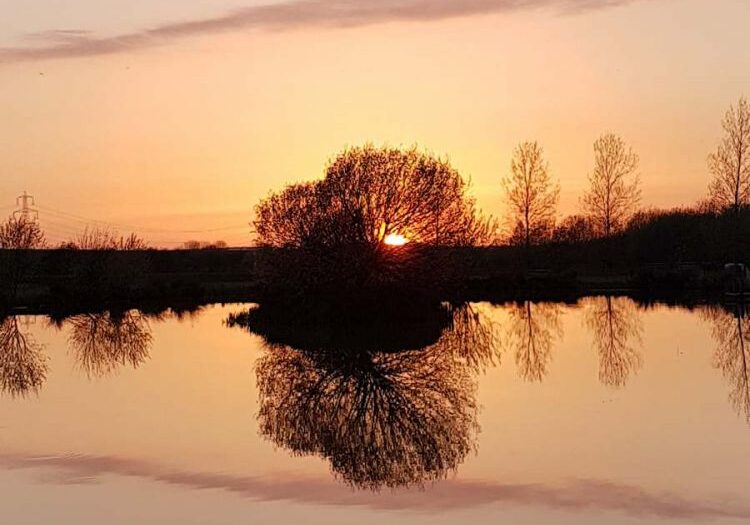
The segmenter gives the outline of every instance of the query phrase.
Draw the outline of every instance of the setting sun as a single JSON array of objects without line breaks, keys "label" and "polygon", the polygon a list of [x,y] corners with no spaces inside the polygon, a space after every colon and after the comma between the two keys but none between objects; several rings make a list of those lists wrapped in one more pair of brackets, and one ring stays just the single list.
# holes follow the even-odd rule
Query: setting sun
[{"label": "setting sun", "polygon": [[410,241],[405,236],[398,234],[387,234],[383,240],[384,244],[391,246],[402,246],[408,243]]}]

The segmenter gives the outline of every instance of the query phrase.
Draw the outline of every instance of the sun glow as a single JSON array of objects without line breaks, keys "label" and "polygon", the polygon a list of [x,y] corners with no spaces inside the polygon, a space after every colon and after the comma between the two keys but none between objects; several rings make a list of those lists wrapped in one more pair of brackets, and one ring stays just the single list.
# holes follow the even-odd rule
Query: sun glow
[{"label": "sun glow", "polygon": [[408,243],[409,241],[405,236],[398,234],[393,233],[385,236],[383,240],[384,244],[391,246],[402,246]]}]

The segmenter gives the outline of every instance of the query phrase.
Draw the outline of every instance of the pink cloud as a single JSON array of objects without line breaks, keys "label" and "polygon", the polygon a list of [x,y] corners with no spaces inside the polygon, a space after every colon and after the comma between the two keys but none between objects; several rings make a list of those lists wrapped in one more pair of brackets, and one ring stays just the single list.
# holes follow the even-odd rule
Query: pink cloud
[{"label": "pink cloud", "polygon": [[101,55],[123,52],[164,44],[179,38],[223,32],[261,29],[282,30],[309,27],[354,27],[391,22],[422,22],[478,15],[539,9],[552,9],[559,13],[571,14],[614,7],[630,3],[636,0],[290,0],[281,3],[243,8],[220,16],[186,22],[171,23],[144,30],[111,37],[98,37],[81,30],[54,30],[33,35],[35,40],[42,40],[44,44],[25,46],[0,48],[0,62],[5,62],[68,58]]},{"label": "pink cloud", "polygon": [[101,456],[71,455],[30,456],[0,453],[0,467],[7,469],[42,469],[44,482],[64,484],[90,484],[105,475],[131,476],[190,489],[213,489],[222,490],[255,500],[268,501],[289,501],[305,504],[370,507],[374,509],[425,512],[441,512],[489,504],[542,507],[562,511],[617,511],[633,516],[654,516],[679,519],[750,518],[750,505],[745,501],[729,498],[696,499],[665,492],[655,492],[634,486],[599,480],[577,480],[558,485],[535,483],[516,484],[490,481],[450,480],[436,483],[423,490],[416,488],[385,492],[355,491],[330,479],[294,478],[271,478],[188,471],[170,468],[143,461]]}]

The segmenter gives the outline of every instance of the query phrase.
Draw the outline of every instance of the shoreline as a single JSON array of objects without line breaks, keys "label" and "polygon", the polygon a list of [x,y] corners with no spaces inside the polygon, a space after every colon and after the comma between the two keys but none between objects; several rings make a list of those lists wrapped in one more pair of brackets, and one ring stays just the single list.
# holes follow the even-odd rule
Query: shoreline
[{"label": "shoreline", "polygon": [[[269,297],[256,264],[263,248],[222,250],[124,251],[37,250],[15,254],[24,258],[24,275],[13,298],[0,296],[0,312],[57,312],[130,307],[160,308],[172,306],[185,307],[218,303],[260,303]],[[721,262],[662,263],[658,262],[628,266],[569,259],[576,247],[560,247],[563,256],[550,258],[547,246],[522,264],[520,250],[506,247],[445,249],[459,265],[460,276],[454,289],[439,299],[451,302],[489,302],[497,304],[529,300],[573,303],[587,296],[627,296],[644,303],[690,304],[736,302],[736,298],[726,297]]]}]

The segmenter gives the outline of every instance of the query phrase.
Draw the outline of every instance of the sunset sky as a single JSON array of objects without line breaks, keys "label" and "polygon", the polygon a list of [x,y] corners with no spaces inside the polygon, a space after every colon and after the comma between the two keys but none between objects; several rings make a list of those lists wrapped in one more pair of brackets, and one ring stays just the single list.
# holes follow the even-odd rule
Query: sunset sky
[{"label": "sunset sky", "polygon": [[644,205],[663,207],[691,204],[704,195],[708,181],[706,158],[720,137],[722,115],[742,94],[750,96],[750,1],[729,0],[191,0],[0,0],[0,215],[6,215],[23,189],[34,195],[51,242],[71,237],[92,218],[139,231],[154,244],[172,246],[191,238],[247,244],[251,209],[261,197],[287,183],[321,177],[326,160],[346,146],[364,143],[419,146],[448,158],[470,179],[483,210],[501,216],[504,210],[500,181],[509,168],[511,150],[521,140],[539,140],[562,187],[560,213],[575,213],[592,164],[592,142],[606,130],[621,134],[640,155]]}]

